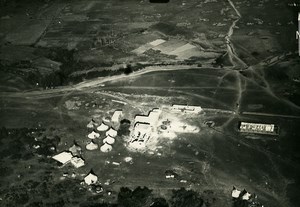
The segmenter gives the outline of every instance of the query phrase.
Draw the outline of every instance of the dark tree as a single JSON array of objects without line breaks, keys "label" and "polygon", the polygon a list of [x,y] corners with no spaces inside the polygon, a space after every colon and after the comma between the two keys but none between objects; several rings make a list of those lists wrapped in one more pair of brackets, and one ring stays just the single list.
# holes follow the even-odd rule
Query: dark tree
[{"label": "dark tree", "polygon": [[124,74],[127,75],[128,75],[133,72],[133,70],[131,66],[132,65],[127,65],[125,69],[124,70]]},{"label": "dark tree", "polygon": [[120,207],[126,207],[135,206],[133,205],[132,196],[132,192],[129,188],[125,187],[121,187],[120,191],[118,195],[118,200],[117,198]]},{"label": "dark tree", "polygon": [[118,195],[118,206],[121,207],[137,207],[150,206],[150,205],[152,202],[152,191],[146,187],[142,188],[141,187],[137,187],[134,191],[132,191],[128,188],[124,187],[122,187]]},{"label": "dark tree", "polygon": [[130,120],[124,119],[120,121],[120,125],[121,123],[119,130],[118,129],[118,134],[126,136],[129,135],[130,131],[129,132],[130,123],[132,122],[128,121]]},{"label": "dark tree", "polygon": [[178,190],[173,190],[173,194],[171,200],[172,207],[202,207],[202,206],[204,202],[203,200],[197,192],[191,190],[187,190],[183,188],[182,188]]},{"label": "dark tree", "polygon": [[167,202],[164,198],[155,198],[153,201],[153,205],[152,203],[151,207],[169,207],[168,203]]}]

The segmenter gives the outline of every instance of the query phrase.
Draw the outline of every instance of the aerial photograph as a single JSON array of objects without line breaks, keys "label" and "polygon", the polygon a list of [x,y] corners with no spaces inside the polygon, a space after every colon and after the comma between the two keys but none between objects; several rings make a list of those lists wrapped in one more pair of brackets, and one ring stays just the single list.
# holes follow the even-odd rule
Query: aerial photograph
[{"label": "aerial photograph", "polygon": [[300,0],[0,0],[0,206],[7,207],[300,207]]}]

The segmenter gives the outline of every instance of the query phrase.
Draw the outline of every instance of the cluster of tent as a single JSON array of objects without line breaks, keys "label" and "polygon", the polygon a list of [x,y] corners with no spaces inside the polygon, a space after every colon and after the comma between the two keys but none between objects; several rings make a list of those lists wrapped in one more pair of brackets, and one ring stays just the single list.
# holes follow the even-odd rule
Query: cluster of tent
[{"label": "cluster of tent", "polygon": [[[81,149],[78,145],[74,144],[73,146],[69,148],[69,151],[65,151],[58,154],[52,157],[55,160],[64,165],[71,163],[74,167],[78,168],[84,166],[85,164],[84,160],[80,157],[79,158],[78,153],[80,153]],[[88,185],[92,185],[97,183],[98,179],[97,175],[91,170],[84,178],[84,182]],[[77,155],[74,155],[75,154]]]},{"label": "cluster of tent", "polygon": [[89,150],[95,150],[99,148],[98,144],[94,142],[95,139],[100,138],[100,133],[98,132],[105,132],[106,137],[103,140],[103,144],[100,148],[101,151],[104,152],[109,152],[112,150],[112,146],[115,142],[115,138],[117,135],[117,131],[113,128],[102,122],[99,126],[94,120],[92,120],[87,124],[87,128],[92,129],[94,130],[86,136],[91,140],[86,146],[86,149]]},{"label": "cluster of tent", "polygon": [[237,199],[248,200],[250,199],[252,195],[244,189],[245,190],[241,191],[237,189],[234,187],[233,188],[232,192],[231,195],[232,193],[232,198]]}]

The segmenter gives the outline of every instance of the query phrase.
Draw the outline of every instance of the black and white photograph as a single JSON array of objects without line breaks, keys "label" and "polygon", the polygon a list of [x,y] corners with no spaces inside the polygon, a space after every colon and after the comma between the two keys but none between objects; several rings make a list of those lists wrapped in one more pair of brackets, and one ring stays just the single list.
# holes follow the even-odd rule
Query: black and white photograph
[{"label": "black and white photograph", "polygon": [[0,0],[0,207],[300,207],[300,0]]}]

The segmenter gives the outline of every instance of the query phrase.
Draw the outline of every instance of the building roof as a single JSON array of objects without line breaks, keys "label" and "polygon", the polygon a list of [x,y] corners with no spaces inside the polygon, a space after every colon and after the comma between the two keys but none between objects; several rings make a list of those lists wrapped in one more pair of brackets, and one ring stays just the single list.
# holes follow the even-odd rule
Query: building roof
[{"label": "building roof", "polygon": [[202,110],[201,106],[193,106],[183,105],[173,104],[172,107],[173,110],[180,111],[188,112],[193,113],[197,113],[202,111]]},{"label": "building roof", "polygon": [[71,161],[71,160],[73,156],[71,152],[62,152],[52,157],[53,159],[63,164],[65,164]]},{"label": "building roof", "polygon": [[138,131],[142,132],[147,133],[151,131],[151,125],[148,123],[143,123],[137,122],[134,127],[135,132],[136,131]]},{"label": "building roof", "polygon": [[149,119],[147,115],[136,115],[135,118],[135,123],[139,122],[142,123],[149,123]]},{"label": "building roof", "polygon": [[148,115],[136,115],[135,118],[135,123],[139,122],[142,123],[148,123],[152,125],[156,125],[155,124],[158,120],[159,116],[161,112],[159,109],[156,108],[151,111],[150,111]]},{"label": "building roof", "polygon": [[82,158],[78,157],[74,156],[76,157],[74,157],[71,159],[71,163],[74,167],[78,168],[84,166],[85,164],[84,160]]},{"label": "building roof", "polygon": [[240,122],[239,129],[242,132],[262,133],[271,134],[278,134],[278,127],[273,124],[258,123]]}]

